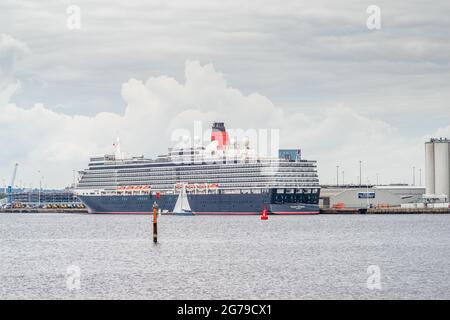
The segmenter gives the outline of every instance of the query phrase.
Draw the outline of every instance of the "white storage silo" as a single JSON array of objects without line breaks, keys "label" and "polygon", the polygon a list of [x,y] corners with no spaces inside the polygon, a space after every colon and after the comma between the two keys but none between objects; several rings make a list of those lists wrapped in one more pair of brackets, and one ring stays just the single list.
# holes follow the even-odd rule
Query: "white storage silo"
[{"label": "white storage silo", "polygon": [[450,150],[449,145],[450,141],[446,140],[439,141],[435,141],[434,148],[434,156],[435,160],[434,165],[434,170],[435,190],[434,194],[443,194],[449,196],[450,194],[450,153],[449,155]]},{"label": "white storage silo", "polygon": [[434,166],[434,143],[430,141],[425,143],[425,171],[426,193],[429,194],[435,194],[435,182],[434,177],[435,173]]},{"label": "white storage silo", "polygon": [[426,193],[436,195],[445,195],[448,199],[450,196],[450,139],[432,139],[428,142],[425,143],[425,159],[426,173],[425,171],[426,179]]}]

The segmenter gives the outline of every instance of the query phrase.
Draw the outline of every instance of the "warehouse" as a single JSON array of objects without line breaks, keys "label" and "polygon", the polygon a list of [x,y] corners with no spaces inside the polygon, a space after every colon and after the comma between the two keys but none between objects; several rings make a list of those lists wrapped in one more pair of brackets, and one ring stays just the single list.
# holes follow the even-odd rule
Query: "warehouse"
[{"label": "warehouse", "polygon": [[340,188],[338,187],[330,187],[324,186],[321,190],[319,205],[323,208],[334,208],[338,207],[353,208],[382,207],[399,207],[403,204],[408,203],[413,203],[421,201],[422,197],[425,192],[425,187],[403,186],[349,186]]},{"label": "warehouse", "polygon": [[19,190],[15,190],[10,194],[8,195],[9,203],[5,197],[0,203],[0,207],[34,207],[53,206],[78,207],[81,203],[74,193],[70,190],[27,190],[21,189]]}]

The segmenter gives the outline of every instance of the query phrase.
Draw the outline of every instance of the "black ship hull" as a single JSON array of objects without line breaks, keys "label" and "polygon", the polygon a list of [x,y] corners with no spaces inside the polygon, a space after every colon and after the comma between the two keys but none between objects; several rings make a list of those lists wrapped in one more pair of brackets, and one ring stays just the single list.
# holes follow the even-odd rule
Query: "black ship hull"
[{"label": "black ship hull", "polygon": [[[269,214],[299,215],[304,214],[319,214],[318,196],[308,203],[297,202],[274,202],[269,193],[261,193],[259,194],[188,194],[187,198],[192,212],[188,214],[199,215],[252,215],[261,214],[262,210],[266,209]],[[142,195],[80,195],[79,198],[88,209],[90,213],[117,214],[140,214],[151,213],[154,202],[156,201],[162,213],[169,213],[173,212],[178,196],[174,193],[169,195],[161,195],[158,200],[156,196]]]}]

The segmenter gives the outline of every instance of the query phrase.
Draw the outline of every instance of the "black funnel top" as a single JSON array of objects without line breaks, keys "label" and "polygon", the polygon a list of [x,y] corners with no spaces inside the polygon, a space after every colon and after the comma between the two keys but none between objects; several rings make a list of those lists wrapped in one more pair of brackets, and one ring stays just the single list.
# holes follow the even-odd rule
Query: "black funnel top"
[{"label": "black funnel top", "polygon": [[212,127],[213,131],[218,131],[225,132],[225,127],[223,122],[214,122]]}]

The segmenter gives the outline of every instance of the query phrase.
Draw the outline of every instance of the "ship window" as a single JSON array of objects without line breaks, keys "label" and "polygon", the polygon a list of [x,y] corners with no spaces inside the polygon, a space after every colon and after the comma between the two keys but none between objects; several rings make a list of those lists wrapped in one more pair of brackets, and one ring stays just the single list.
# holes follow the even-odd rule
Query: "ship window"
[{"label": "ship window", "polygon": [[277,194],[283,194],[284,193],[284,189],[277,189]]}]

